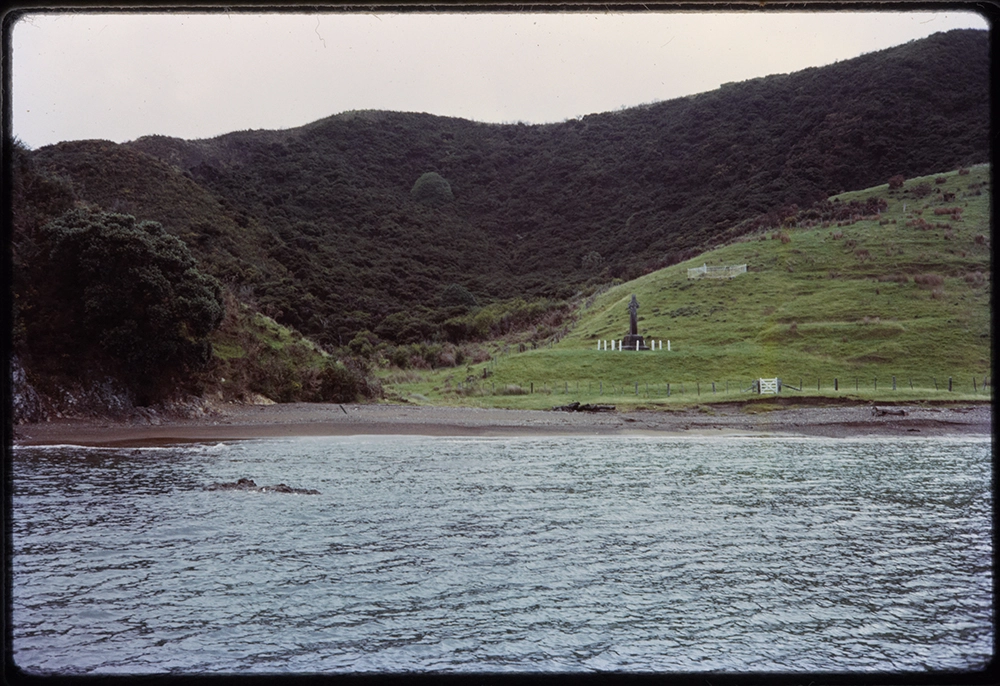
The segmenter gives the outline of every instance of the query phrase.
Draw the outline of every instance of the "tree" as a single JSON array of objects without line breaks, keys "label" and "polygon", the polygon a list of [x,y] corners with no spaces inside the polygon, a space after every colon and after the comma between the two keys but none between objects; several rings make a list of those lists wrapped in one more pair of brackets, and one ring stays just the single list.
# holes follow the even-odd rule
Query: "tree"
[{"label": "tree", "polygon": [[419,202],[433,206],[442,205],[452,201],[454,197],[449,182],[436,172],[428,172],[418,178],[411,190],[411,196]]},{"label": "tree", "polygon": [[441,294],[439,301],[441,306],[447,308],[455,307],[464,308],[476,307],[478,303],[474,295],[466,288],[460,284],[454,283],[450,283]]},{"label": "tree", "polygon": [[45,280],[46,307],[41,308],[30,345],[39,342],[72,355],[94,354],[109,368],[118,372],[125,382],[146,398],[175,372],[206,363],[212,354],[208,335],[219,326],[225,312],[220,284],[212,277],[199,271],[189,250],[181,240],[165,232],[160,224],[148,221],[138,222],[133,216],[77,209],[70,211],[43,227],[41,240],[48,253],[35,272],[35,280]]}]

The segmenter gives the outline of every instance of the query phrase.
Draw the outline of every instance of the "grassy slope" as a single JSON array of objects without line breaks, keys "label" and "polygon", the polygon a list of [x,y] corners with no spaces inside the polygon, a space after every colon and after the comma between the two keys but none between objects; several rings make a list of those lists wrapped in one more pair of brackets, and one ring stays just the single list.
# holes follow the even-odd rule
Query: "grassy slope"
[{"label": "grassy slope", "polygon": [[[804,388],[785,393],[887,400],[987,398],[980,388],[974,393],[971,380],[992,376],[990,328],[989,166],[977,166],[964,176],[955,172],[908,180],[902,189],[890,191],[885,185],[836,197],[842,202],[878,195],[889,203],[879,218],[838,226],[784,229],[785,241],[776,233],[752,235],[686,262],[614,287],[584,306],[572,333],[551,347],[503,356],[485,365],[407,377],[408,382],[389,386],[401,397],[417,401],[517,407],[546,407],[571,401],[650,405],[747,398],[738,391],[756,377],[780,377],[787,384]],[[597,350],[597,341],[621,337],[628,328],[627,302],[634,292],[640,301],[639,330],[649,339],[670,340],[671,352],[623,353]],[[748,264],[748,272],[731,280],[688,280],[687,268],[703,265]],[[511,385],[529,389],[533,383],[534,395],[492,395]],[[933,213],[935,208],[962,207],[961,221]],[[930,184],[932,194],[918,200],[912,190],[921,183]],[[922,218],[931,228],[907,225]],[[956,193],[951,203],[941,200],[945,192]],[[947,393],[948,377],[954,378],[954,392]]]},{"label": "grassy slope", "polygon": [[213,359],[210,367],[202,373],[206,394],[215,395],[225,400],[252,401],[258,394],[275,401],[292,401],[317,393],[321,371],[328,362],[330,356],[301,334],[277,323],[272,319],[236,301],[230,296],[227,302],[226,316],[220,328],[212,334]]}]

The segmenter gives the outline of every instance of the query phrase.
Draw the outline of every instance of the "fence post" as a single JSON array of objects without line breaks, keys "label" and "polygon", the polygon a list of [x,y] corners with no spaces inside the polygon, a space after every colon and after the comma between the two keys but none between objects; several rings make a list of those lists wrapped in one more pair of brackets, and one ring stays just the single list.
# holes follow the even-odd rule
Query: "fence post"
[{"label": "fence post", "polygon": [[835,392],[839,390],[839,385],[838,380],[835,376],[834,383],[834,388]]},{"label": "fence post", "polygon": [[531,382],[530,385],[530,393],[533,394],[533,382]]},{"label": "fence post", "polygon": [[877,391],[877,377],[875,377],[874,382],[874,391],[878,392]]},{"label": "fence post", "polygon": [[715,394],[716,392],[716,386],[715,382],[712,382],[712,393]]},{"label": "fence post", "polygon": [[895,391],[897,390],[896,383],[896,378],[894,375],[892,378],[892,390]]},{"label": "fence post", "polygon": [[666,387],[667,385],[667,397],[669,398],[671,393],[670,390],[670,382],[667,382]]},{"label": "fence post", "polygon": [[978,392],[976,379],[974,376],[973,378],[974,392]]},{"label": "fence post", "polygon": [[949,377],[948,382],[948,391],[951,392],[952,392],[952,377]]},{"label": "fence post", "polygon": [[696,382],[696,387],[697,395],[700,396],[700,382]]}]

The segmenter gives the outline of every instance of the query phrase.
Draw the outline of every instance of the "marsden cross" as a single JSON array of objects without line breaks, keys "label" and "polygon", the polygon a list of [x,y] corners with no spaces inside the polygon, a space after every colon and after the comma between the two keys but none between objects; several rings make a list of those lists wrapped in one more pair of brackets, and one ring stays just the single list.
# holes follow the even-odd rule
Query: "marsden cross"
[{"label": "marsden cross", "polygon": [[634,293],[628,307],[630,314],[630,335],[637,335],[637,314],[639,307],[639,305],[635,294]]}]

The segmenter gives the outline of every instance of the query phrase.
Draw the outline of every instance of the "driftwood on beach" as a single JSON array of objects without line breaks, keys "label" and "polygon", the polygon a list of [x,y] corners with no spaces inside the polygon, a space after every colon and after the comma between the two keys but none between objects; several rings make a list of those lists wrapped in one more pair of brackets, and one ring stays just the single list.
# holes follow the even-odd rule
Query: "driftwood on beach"
[{"label": "driftwood on beach", "polygon": [[907,416],[907,411],[903,409],[892,409],[880,408],[873,405],[872,408],[872,414],[875,416],[885,416],[889,415],[902,416]]},{"label": "driftwood on beach", "polygon": [[553,407],[553,411],[580,412],[610,412],[615,410],[615,406],[611,405],[582,404],[578,402],[574,402],[567,405]]}]

